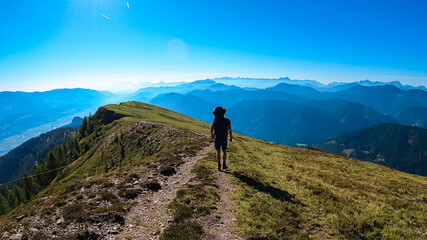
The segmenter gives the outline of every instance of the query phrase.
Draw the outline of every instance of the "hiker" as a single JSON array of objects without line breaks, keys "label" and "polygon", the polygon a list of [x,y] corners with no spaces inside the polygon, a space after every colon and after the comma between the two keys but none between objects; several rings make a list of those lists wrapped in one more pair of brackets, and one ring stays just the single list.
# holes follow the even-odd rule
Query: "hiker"
[{"label": "hiker", "polygon": [[226,164],[226,160],[227,138],[229,132],[230,134],[230,142],[232,142],[232,134],[231,121],[227,118],[225,118],[226,108],[218,106],[213,111],[214,119],[211,125],[210,132],[211,130],[211,137],[214,141],[214,145],[217,152],[216,157],[218,164],[218,170],[221,171],[221,148],[223,153],[223,170],[229,169]]}]

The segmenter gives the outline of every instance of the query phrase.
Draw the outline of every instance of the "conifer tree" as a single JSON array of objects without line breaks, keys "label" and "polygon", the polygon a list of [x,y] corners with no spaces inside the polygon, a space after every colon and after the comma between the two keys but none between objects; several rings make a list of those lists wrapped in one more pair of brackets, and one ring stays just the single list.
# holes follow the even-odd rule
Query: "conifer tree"
[{"label": "conifer tree", "polygon": [[22,203],[26,202],[27,199],[23,190],[18,184],[15,184],[13,187],[12,191],[14,194],[16,198],[16,202],[17,206]]},{"label": "conifer tree", "polygon": [[0,215],[4,214],[12,210],[11,209],[11,208],[7,199],[1,194],[0,195]]},{"label": "conifer tree", "polygon": [[87,130],[88,126],[88,120],[86,116],[85,116],[82,121],[82,123],[80,127],[79,132],[83,139],[84,136],[85,138],[85,134]]},{"label": "conifer tree", "polygon": [[19,204],[19,203],[14,191],[10,190],[9,190],[7,198],[7,200],[9,203],[9,205],[12,209],[18,206]]}]

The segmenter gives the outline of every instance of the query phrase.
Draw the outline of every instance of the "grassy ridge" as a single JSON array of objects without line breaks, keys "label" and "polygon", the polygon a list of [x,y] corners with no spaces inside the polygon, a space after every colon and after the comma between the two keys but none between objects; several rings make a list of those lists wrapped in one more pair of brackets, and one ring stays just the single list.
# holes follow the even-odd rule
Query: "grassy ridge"
[{"label": "grassy ridge", "polygon": [[[427,178],[403,173],[381,166],[315,150],[307,150],[272,144],[236,134],[235,139],[229,146],[229,159],[230,175],[237,188],[234,198],[237,206],[238,231],[246,238],[251,239],[422,239],[427,236],[427,183]],[[27,227],[32,227],[31,216],[37,215],[45,219],[43,228],[53,223],[48,220],[57,212],[73,224],[104,213],[110,221],[122,221],[131,202],[130,198],[141,190],[131,186],[135,169],[139,169],[140,173],[153,169],[160,171],[180,164],[181,158],[176,156],[194,154],[208,139],[189,130],[207,134],[209,129],[207,124],[163,108],[136,102],[129,102],[118,105],[107,105],[102,108],[125,117],[100,127],[99,131],[81,140],[85,153],[60,174],[50,185],[31,202],[0,218],[0,230],[12,230],[16,224],[16,216],[25,216],[21,222]],[[180,191],[170,206],[175,219],[163,234],[161,239],[180,239],[180,234],[198,239],[204,230],[194,219],[207,214],[215,214],[218,197],[217,187],[212,180],[215,170],[214,154],[210,153],[207,158],[198,162],[194,169],[198,183]],[[98,206],[103,201],[111,202],[110,207]],[[157,122],[137,125],[139,121]],[[81,193],[81,187],[91,191]]]}]

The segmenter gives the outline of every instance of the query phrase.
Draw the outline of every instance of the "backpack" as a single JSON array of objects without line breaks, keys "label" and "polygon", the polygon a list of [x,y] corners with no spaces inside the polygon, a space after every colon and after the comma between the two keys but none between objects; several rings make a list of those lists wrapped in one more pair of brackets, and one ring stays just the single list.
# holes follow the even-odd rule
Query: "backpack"
[{"label": "backpack", "polygon": [[226,139],[228,135],[228,127],[230,124],[231,123],[229,119],[224,117],[215,117],[214,120],[214,128],[215,138],[220,139]]}]

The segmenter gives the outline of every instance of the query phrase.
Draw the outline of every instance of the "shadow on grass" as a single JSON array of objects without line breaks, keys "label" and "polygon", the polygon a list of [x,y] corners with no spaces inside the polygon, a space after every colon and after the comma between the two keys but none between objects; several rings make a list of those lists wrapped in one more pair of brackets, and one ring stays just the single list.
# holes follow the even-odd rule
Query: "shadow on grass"
[{"label": "shadow on grass", "polygon": [[240,172],[232,172],[234,173],[224,171],[224,173],[231,174],[238,179],[250,186],[261,192],[269,194],[274,198],[283,202],[298,203],[295,199],[295,195],[289,193],[289,192],[267,185],[266,185],[260,182],[255,179],[245,175]]}]

